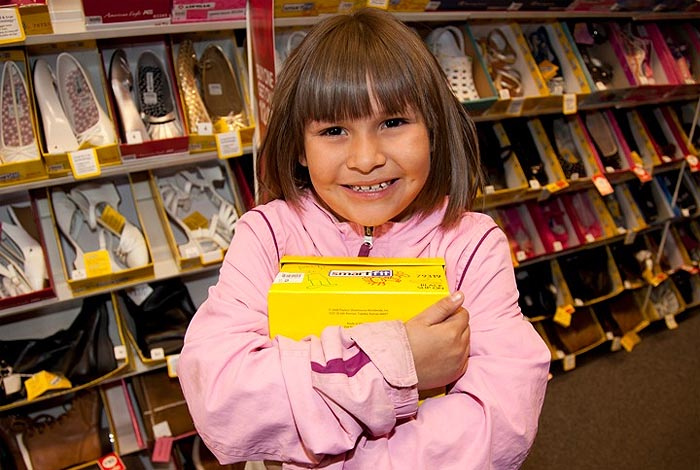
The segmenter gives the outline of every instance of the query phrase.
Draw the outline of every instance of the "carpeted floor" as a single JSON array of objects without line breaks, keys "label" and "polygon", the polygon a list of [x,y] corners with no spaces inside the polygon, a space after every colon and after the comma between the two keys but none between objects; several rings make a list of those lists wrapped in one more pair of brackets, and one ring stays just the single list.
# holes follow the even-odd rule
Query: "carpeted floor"
[{"label": "carpeted floor", "polygon": [[689,470],[700,469],[700,309],[678,315],[679,328],[669,331],[663,322],[655,322],[640,333],[642,340],[630,353],[623,351],[611,353],[607,344],[578,358],[576,368],[568,372],[561,372],[561,367],[553,366],[554,378],[550,381],[541,417],[538,436],[523,469],[604,470],[650,469]]}]

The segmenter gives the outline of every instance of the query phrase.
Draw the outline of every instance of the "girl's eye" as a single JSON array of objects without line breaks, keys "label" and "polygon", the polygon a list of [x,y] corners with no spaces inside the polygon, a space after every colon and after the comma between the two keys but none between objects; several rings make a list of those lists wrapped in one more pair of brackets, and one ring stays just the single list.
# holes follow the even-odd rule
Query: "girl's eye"
[{"label": "girl's eye", "polygon": [[342,135],[343,131],[342,127],[336,126],[335,127],[331,127],[324,129],[320,132],[320,135],[327,136],[338,136]]},{"label": "girl's eye", "polygon": [[408,121],[404,118],[392,118],[385,121],[384,124],[385,127],[390,128],[398,127],[407,122]]}]

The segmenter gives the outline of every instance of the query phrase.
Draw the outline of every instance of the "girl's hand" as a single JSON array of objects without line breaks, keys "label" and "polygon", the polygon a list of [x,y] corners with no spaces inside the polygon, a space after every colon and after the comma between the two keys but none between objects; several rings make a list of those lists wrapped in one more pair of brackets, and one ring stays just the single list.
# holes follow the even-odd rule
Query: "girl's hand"
[{"label": "girl's hand", "polygon": [[407,334],[414,360],[418,381],[418,390],[425,390],[444,386],[457,380],[466,370],[468,361],[470,340],[469,317],[468,311],[461,306],[464,300],[464,295],[458,291],[449,296],[442,299],[405,323]]}]

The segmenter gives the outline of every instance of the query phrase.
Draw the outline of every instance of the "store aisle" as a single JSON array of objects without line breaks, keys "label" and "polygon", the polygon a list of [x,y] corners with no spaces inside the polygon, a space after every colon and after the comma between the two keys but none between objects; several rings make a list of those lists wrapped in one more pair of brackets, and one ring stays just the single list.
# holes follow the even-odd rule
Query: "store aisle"
[{"label": "store aisle", "polygon": [[555,469],[576,470],[671,469],[675,470],[700,469],[700,309],[678,315],[679,329],[667,330],[663,322],[656,322],[641,332],[642,342],[630,353],[623,351],[612,354],[606,351],[607,345],[603,345],[601,351],[593,351],[578,360],[576,369],[565,374],[553,365],[555,376],[550,382],[540,422],[539,434],[523,470]]}]

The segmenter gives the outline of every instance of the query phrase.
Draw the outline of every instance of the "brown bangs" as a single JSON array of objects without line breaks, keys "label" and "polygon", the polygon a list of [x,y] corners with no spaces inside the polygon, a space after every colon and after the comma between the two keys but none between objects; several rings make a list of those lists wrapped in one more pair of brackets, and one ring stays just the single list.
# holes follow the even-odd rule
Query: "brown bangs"
[{"label": "brown bangs", "polygon": [[313,55],[302,59],[293,110],[295,122],[307,123],[312,120],[331,122],[347,119],[365,118],[373,113],[371,96],[376,99],[381,111],[388,114],[400,114],[410,107],[423,114],[426,108],[418,91],[425,88],[417,82],[416,71],[411,66],[415,61],[415,57],[408,57],[412,48],[398,42],[399,34],[391,30],[383,30],[383,34],[367,34],[372,26],[368,22],[346,21],[336,26],[334,34],[318,37],[318,47]]}]

